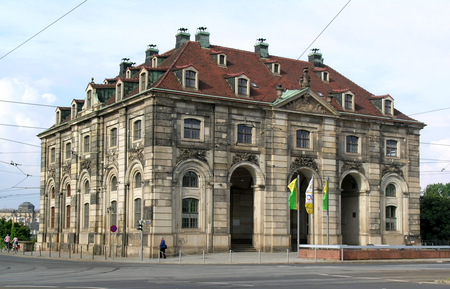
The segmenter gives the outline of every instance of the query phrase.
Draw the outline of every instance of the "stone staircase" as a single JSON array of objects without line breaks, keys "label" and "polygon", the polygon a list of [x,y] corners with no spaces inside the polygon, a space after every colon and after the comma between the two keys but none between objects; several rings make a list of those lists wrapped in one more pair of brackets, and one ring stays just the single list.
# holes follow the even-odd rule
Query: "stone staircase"
[{"label": "stone staircase", "polygon": [[251,240],[234,240],[232,241],[231,250],[234,252],[256,252],[256,249],[253,247],[252,242]]}]

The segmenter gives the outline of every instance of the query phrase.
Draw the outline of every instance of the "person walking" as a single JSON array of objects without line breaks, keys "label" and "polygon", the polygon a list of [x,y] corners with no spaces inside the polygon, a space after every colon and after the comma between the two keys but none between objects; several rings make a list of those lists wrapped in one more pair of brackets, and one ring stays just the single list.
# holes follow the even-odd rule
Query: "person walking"
[{"label": "person walking", "polygon": [[16,237],[14,237],[12,241],[13,249],[14,253],[17,253],[18,251],[18,238]]},{"label": "person walking", "polygon": [[165,241],[163,237],[161,237],[161,241],[159,247],[160,254],[160,258],[166,258],[165,250],[167,247]]},{"label": "person walking", "polygon": [[11,240],[9,234],[7,234],[3,241],[4,241],[4,245],[7,251],[9,252],[9,245]]}]

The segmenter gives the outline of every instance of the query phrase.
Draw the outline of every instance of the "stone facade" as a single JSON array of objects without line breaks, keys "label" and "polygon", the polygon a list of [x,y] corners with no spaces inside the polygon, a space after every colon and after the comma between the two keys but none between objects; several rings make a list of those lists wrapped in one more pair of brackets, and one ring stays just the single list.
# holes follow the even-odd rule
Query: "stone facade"
[{"label": "stone facade", "polygon": [[[57,108],[56,125],[39,135],[42,143],[41,198],[42,218],[37,246],[43,247],[88,246],[97,253],[110,252],[124,256],[138,256],[141,242],[137,221],[143,220],[143,256],[156,256],[160,238],[164,237],[168,245],[168,252],[226,251],[238,244],[247,244],[267,252],[285,250],[297,242],[297,211],[289,211],[287,185],[295,178],[300,177],[300,243],[327,244],[327,214],[329,214],[329,244],[402,244],[419,243],[419,135],[424,125],[394,110],[391,96],[374,96],[323,64],[320,53],[314,50],[308,62],[287,59],[268,55],[268,44],[260,42],[253,53],[209,45],[209,34],[201,29],[202,42],[190,42],[185,31],[177,35],[177,49],[159,55],[152,45],[146,52],[146,63],[136,66],[126,60],[120,64],[120,75],[101,84],[89,83],[84,100],[73,100],[71,108]],[[314,176],[314,219],[304,211],[305,189]],[[329,212],[322,210],[322,188],[329,179]],[[117,232],[110,232],[113,225],[117,227]]]}]

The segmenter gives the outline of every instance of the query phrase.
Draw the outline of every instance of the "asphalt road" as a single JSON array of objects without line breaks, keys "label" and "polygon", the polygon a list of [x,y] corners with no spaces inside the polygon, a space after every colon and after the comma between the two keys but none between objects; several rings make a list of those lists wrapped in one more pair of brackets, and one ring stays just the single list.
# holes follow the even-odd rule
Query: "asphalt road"
[{"label": "asphalt road", "polygon": [[444,288],[450,285],[437,283],[434,281],[450,278],[450,263],[441,262],[415,263],[378,262],[374,263],[321,263],[299,264],[252,264],[248,265],[230,264],[226,265],[222,264],[195,265],[183,264],[145,264],[137,262],[118,262],[36,258],[29,258],[18,255],[4,254],[0,256],[0,288],[100,288],[278,288],[353,288],[384,289]]}]

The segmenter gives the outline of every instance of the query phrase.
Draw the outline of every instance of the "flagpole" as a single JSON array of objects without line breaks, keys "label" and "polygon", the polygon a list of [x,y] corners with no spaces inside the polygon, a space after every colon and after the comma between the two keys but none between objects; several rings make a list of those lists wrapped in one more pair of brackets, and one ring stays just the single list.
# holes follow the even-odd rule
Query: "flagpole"
[{"label": "flagpole", "polygon": [[330,188],[329,177],[327,177],[327,191],[326,195],[327,211],[327,245],[329,245],[329,210],[329,194]]},{"label": "flagpole", "polygon": [[297,252],[299,252],[300,238],[300,176],[298,173],[297,180],[296,192],[297,196]]},{"label": "flagpole", "polygon": [[312,244],[315,245],[315,235],[314,230],[315,232],[314,227],[314,215],[315,211],[314,204],[315,203],[314,198],[315,200],[314,191],[314,179],[312,182],[312,210],[313,208],[312,217]]}]

